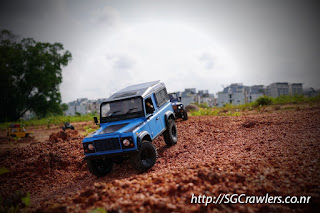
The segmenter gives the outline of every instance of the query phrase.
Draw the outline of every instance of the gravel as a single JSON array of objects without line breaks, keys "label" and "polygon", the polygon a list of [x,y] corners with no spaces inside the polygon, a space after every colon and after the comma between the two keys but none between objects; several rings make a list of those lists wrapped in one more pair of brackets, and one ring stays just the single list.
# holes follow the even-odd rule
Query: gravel
[{"label": "gravel", "polygon": [[[101,207],[109,211],[180,212],[204,212],[208,211],[237,212],[298,212],[315,211],[320,208],[320,106],[296,111],[281,111],[252,115],[232,117],[228,116],[192,116],[186,121],[178,121],[178,144],[168,148],[161,137],[154,141],[158,150],[159,156],[154,167],[146,173],[138,174],[127,161],[120,165],[115,165],[114,169],[111,174],[101,178],[97,178],[89,173],[83,160],[82,137],[70,131],[66,134],[58,132],[50,136],[51,140],[39,143],[31,143],[27,147],[1,151],[0,160],[0,167],[8,168],[10,172],[0,176],[1,190],[0,195],[5,198],[10,196],[17,190],[31,193],[31,211],[74,212],[81,212]],[[190,204],[191,194],[217,196],[221,193],[256,195],[297,196],[303,195],[312,196],[310,204],[209,204],[206,208],[205,204]]]}]

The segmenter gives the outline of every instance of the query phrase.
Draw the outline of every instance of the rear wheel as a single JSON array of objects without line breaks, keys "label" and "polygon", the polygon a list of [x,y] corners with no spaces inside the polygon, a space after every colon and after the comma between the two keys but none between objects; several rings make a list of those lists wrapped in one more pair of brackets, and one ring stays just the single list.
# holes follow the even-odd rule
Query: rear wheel
[{"label": "rear wheel", "polygon": [[177,129],[175,121],[172,119],[171,118],[168,122],[167,128],[165,132],[163,134],[165,142],[168,146],[171,146],[177,143]]},{"label": "rear wheel", "polygon": [[156,162],[157,154],[156,148],[155,147],[151,142],[147,141],[142,141],[141,148],[139,152],[131,157],[131,161],[133,165],[138,171],[142,173],[145,172],[152,167],[153,167]]},{"label": "rear wheel", "polygon": [[112,160],[108,159],[95,159],[91,160],[87,160],[87,166],[89,171],[94,175],[100,177],[110,173],[111,172],[113,167],[113,163]]}]

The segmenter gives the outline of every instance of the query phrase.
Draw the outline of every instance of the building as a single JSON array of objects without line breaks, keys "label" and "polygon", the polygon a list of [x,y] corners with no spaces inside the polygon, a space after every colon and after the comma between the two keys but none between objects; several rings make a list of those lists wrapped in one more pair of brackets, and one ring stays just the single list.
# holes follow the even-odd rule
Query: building
[{"label": "building", "polygon": [[100,113],[100,104],[107,99],[89,100],[86,98],[80,98],[82,99],[78,99],[75,101],[69,102],[68,105],[68,109],[63,113],[67,116],[71,115],[72,116],[76,115],[77,113],[81,114],[96,113]]},{"label": "building", "polygon": [[210,94],[209,91],[210,90],[200,90],[197,92],[196,88],[187,88],[182,92],[177,92],[178,96],[181,97],[181,102],[186,106],[187,106],[193,103],[197,103],[200,104],[205,103],[209,106],[211,107],[215,106],[215,99],[214,94]]},{"label": "building", "polygon": [[225,87],[222,92],[218,92],[217,94],[218,98],[217,101],[217,105],[220,107],[224,106],[226,104],[231,104],[235,105],[244,104],[246,100],[246,92],[245,88],[242,83],[234,83],[229,86]]},{"label": "building", "polygon": [[273,83],[268,86],[267,87],[266,91],[266,95],[273,97],[278,97],[284,95],[301,95],[303,94],[303,90],[302,83],[290,83],[292,84],[285,82],[275,82],[277,83]]},{"label": "building", "polygon": [[265,89],[263,85],[256,85],[248,87],[248,91],[247,96],[246,103],[250,103],[253,102],[260,97],[264,95],[265,95]]},{"label": "building", "polygon": [[302,83],[291,83],[293,84],[289,84],[289,94],[292,95],[301,95],[303,94],[303,90]]},{"label": "building", "polygon": [[240,105],[253,102],[258,98],[264,95],[265,94],[264,85],[245,86],[241,83],[234,83],[224,88],[223,91],[217,93],[218,98],[217,99],[217,106],[222,108],[225,104]]},{"label": "building", "polygon": [[314,97],[320,94],[320,90],[315,90],[314,88],[310,87],[306,88],[303,88],[303,94],[307,97]]},{"label": "building", "polygon": [[266,95],[273,97],[278,97],[282,95],[289,95],[289,84],[286,82],[275,82],[277,83],[273,83],[268,86],[267,85],[266,91]]}]

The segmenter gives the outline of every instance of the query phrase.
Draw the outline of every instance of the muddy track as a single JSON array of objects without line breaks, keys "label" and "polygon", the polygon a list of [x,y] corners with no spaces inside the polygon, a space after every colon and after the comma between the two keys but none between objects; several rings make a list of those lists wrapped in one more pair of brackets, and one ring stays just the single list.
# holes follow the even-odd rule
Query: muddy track
[{"label": "muddy track", "polygon": [[[111,174],[101,178],[96,178],[86,170],[86,166],[82,159],[83,155],[81,139],[75,132],[69,131],[66,138],[31,144],[27,147],[10,150],[1,150],[0,167],[7,167],[10,172],[0,176],[1,186],[1,197],[8,198],[5,202],[13,202],[13,192],[20,190],[31,193],[32,205],[30,210],[79,212],[86,211],[100,206],[110,211],[178,211],[182,212],[215,211],[231,212],[238,211],[276,211],[285,212],[294,210],[299,212],[312,211],[319,208],[320,190],[320,107],[315,107],[298,111],[285,111],[246,116],[232,117],[204,116],[192,117],[187,121],[181,121],[177,122],[179,138],[178,144],[172,147],[167,147],[161,137],[154,142],[158,149],[159,157],[155,166],[145,174],[138,174],[127,161],[120,165],[115,165],[114,169]],[[211,204],[206,207],[202,204],[190,204],[191,193],[198,195],[203,194],[217,196],[221,193],[244,193],[250,195],[262,195],[266,194],[283,196],[292,195],[312,195],[312,202],[308,204],[229,204],[218,205]]]}]

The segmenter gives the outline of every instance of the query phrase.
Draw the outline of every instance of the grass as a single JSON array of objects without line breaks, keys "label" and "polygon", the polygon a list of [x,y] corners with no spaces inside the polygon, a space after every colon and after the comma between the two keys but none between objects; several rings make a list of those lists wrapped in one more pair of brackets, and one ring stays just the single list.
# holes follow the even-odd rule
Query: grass
[{"label": "grass", "polygon": [[[243,112],[254,110],[258,112],[262,111],[264,106],[260,106],[257,102],[247,103],[248,104],[238,105],[227,104],[222,107],[210,107],[206,104],[197,105],[201,108],[197,111],[191,111],[189,115],[194,116],[208,115],[217,116],[239,116]],[[94,117],[99,115],[95,114],[83,114],[85,115],[67,116],[50,116],[46,118],[40,118],[42,119],[34,118],[28,121],[22,120],[11,122],[0,123],[0,130],[4,130],[8,128],[11,123],[19,123],[25,127],[30,126],[39,126],[43,125],[49,128],[53,125],[63,125],[64,122],[69,122],[71,123],[85,121],[92,121]],[[313,97],[306,97],[302,95],[295,96],[280,96],[276,98],[266,97],[271,100],[271,105],[273,110],[285,109],[285,107],[281,107],[278,105],[293,104],[299,104],[306,103],[310,105],[313,105],[320,102],[320,95]],[[88,134],[95,130],[87,128],[86,133]]]},{"label": "grass", "polygon": [[301,104],[305,104],[313,105],[320,102],[320,95],[313,97],[306,97],[302,95],[298,95],[294,96],[281,96],[274,98],[266,96],[260,97],[257,101],[250,103],[239,105],[226,104],[222,107],[209,107],[203,104],[197,104],[200,108],[199,110],[190,112],[190,116],[201,116],[205,115],[218,116],[238,116],[242,113],[247,111],[251,111],[253,110],[257,112],[257,113],[264,112],[267,105],[272,106],[271,109],[274,110],[280,110],[278,109],[288,110],[295,109],[300,110],[295,106],[285,106],[281,107],[281,105],[285,105],[292,104],[290,105]]},{"label": "grass", "polygon": [[192,111],[190,112],[191,116],[201,116],[205,115],[220,116],[238,116],[241,114],[238,112],[222,110],[218,108],[201,108],[197,111]]},{"label": "grass", "polygon": [[69,122],[71,123],[85,121],[91,121],[94,119],[92,118],[98,115],[96,114],[83,114],[85,115],[67,116],[52,116],[45,118],[37,119],[39,118],[34,118],[30,120],[21,120],[13,122],[9,122],[1,123],[0,125],[0,129],[7,129],[11,123],[19,123],[24,126],[26,127],[29,126],[39,126],[43,125],[48,127],[49,128],[53,125],[61,125],[65,123],[63,122]]},{"label": "grass", "polygon": [[99,126],[96,126],[96,128],[91,128],[90,126],[86,126],[84,127],[85,131],[83,134],[85,136],[87,136],[99,128]]}]

